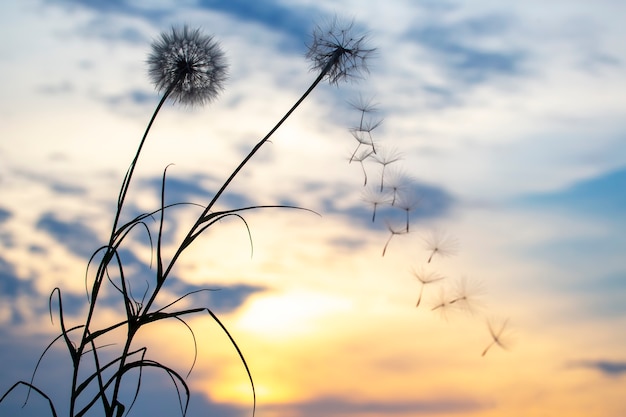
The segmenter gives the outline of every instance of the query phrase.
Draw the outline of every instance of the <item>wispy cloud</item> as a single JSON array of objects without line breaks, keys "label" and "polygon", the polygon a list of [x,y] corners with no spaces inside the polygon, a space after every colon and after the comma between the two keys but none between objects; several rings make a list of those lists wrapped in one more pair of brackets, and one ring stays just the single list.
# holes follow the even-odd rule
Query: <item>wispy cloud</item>
[{"label": "wispy cloud", "polygon": [[36,228],[45,232],[55,239],[58,244],[65,247],[71,252],[85,259],[89,259],[95,250],[99,245],[99,241],[97,233],[91,229],[86,222],[79,220],[62,220],[56,213],[48,212],[41,215],[36,224]]},{"label": "wispy cloud", "polygon": [[411,415],[415,416],[442,413],[453,413],[476,412],[485,407],[473,400],[453,397],[449,398],[407,401],[397,400],[388,402],[384,401],[362,400],[349,400],[338,397],[323,397],[301,402],[270,405],[263,405],[258,408],[262,412],[277,412],[295,417],[309,417],[321,415],[330,417],[371,415],[376,416]]},{"label": "wispy cloud", "polygon": [[595,370],[606,376],[611,377],[620,377],[624,374],[626,374],[626,361],[598,360],[582,360],[576,361],[570,363],[571,366],[575,368],[585,368]]}]

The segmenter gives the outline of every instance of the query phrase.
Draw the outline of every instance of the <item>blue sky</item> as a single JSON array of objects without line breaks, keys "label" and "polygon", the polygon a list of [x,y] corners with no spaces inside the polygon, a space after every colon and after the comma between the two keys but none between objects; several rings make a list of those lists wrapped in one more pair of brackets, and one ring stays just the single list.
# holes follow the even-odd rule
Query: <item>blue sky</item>
[{"label": "blue sky", "polygon": [[[220,100],[204,108],[187,109],[169,104],[160,113],[138,167],[125,214],[128,218],[158,207],[163,170],[168,164],[167,201],[206,202],[237,163],[315,78],[304,57],[312,27],[337,15],[354,17],[356,30],[367,32],[377,50],[366,79],[339,86],[320,85],[242,172],[220,202],[222,208],[288,203],[317,212],[261,210],[244,214],[251,234],[238,219],[228,219],[184,255],[164,294],[171,297],[203,287],[219,290],[199,293],[189,302],[211,306],[247,350],[259,392],[259,416],[471,416],[556,414],[621,417],[626,413],[621,398],[625,381],[624,337],[626,286],[624,192],[626,185],[626,52],[623,2],[610,0],[503,3],[484,1],[200,1],[26,1],[0,5],[0,24],[7,40],[0,48],[0,324],[2,356],[13,358],[0,376],[0,391],[29,376],[40,353],[58,332],[47,316],[51,289],[61,286],[71,322],[79,322],[85,299],[85,270],[89,257],[107,238],[120,183],[159,97],[148,79],[146,60],[152,40],[175,24],[197,26],[219,39],[230,63],[230,78]],[[384,257],[380,256],[390,231],[404,220],[404,212],[382,208],[372,224],[372,192],[364,190],[361,165],[347,162],[356,144],[349,130],[360,118],[351,104],[360,98],[372,99],[378,110],[373,120],[383,120],[373,135],[381,147],[402,156],[388,173],[420,197],[408,235],[392,236]],[[190,381],[195,396],[191,414],[207,406],[233,417],[250,413],[250,393],[238,359],[219,330],[205,320],[192,321],[204,350]],[[481,283],[480,310],[441,317],[430,309],[464,277]],[[124,252],[138,299],[153,275],[146,234],[133,233]],[[508,316],[516,340],[512,349],[479,356],[490,338],[486,322]],[[167,250],[172,251],[197,213],[192,206],[173,209],[165,234]],[[444,231],[459,241],[457,254],[428,263],[427,241],[435,231]],[[62,398],[62,387],[51,380],[62,372],[66,353],[60,346],[45,360],[40,382]],[[190,353],[186,343],[167,345],[155,355],[187,370]],[[420,287],[412,272],[425,270],[447,277],[441,286],[425,287],[425,305],[414,308]],[[376,188],[381,166],[369,162],[365,167],[370,189]],[[188,340],[189,336],[172,325],[162,328],[167,341]],[[115,292],[105,294],[103,318],[116,316]],[[170,388],[153,379],[149,388],[165,396]],[[149,402],[137,405],[137,415],[152,410]],[[145,340],[158,344],[158,334],[149,334]]]}]

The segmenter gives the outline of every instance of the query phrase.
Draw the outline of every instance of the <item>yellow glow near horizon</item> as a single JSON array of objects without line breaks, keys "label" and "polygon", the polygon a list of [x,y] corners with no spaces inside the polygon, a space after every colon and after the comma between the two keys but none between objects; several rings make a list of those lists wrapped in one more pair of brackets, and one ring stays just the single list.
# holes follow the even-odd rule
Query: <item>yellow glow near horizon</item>
[{"label": "yellow glow near horizon", "polygon": [[243,310],[236,325],[244,331],[258,334],[262,334],[266,337],[277,338],[286,338],[298,334],[312,333],[316,331],[316,320],[340,310],[346,310],[350,308],[350,301],[322,294],[298,290],[293,292],[277,293],[256,297],[251,300]]}]

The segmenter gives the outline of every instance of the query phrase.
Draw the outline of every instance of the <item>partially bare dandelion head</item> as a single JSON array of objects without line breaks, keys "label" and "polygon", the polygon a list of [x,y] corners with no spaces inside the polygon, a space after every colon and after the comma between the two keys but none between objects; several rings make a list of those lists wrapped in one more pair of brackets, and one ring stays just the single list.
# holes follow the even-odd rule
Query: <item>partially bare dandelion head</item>
[{"label": "partially bare dandelion head", "polygon": [[330,83],[336,85],[342,81],[361,76],[361,74],[368,72],[367,61],[376,50],[367,46],[368,38],[366,34],[355,34],[354,21],[344,21],[336,17],[325,25],[316,26],[313,32],[306,57],[312,61],[311,70],[321,72]]},{"label": "partially bare dandelion head", "polygon": [[172,27],[171,32],[161,34],[161,37],[152,44],[152,51],[148,58],[149,74],[158,92],[168,93],[170,98],[177,102],[192,106],[205,104],[214,100],[223,89],[223,85],[227,77],[227,66],[224,54],[218,43],[214,40],[212,36],[206,35],[199,29],[192,29],[185,25],[181,28]]},{"label": "partially bare dandelion head", "polygon": [[455,255],[458,251],[458,240],[441,229],[435,229],[423,238],[426,244],[426,248],[430,253],[427,263],[430,263],[433,259],[435,255],[443,256],[443,257]]}]

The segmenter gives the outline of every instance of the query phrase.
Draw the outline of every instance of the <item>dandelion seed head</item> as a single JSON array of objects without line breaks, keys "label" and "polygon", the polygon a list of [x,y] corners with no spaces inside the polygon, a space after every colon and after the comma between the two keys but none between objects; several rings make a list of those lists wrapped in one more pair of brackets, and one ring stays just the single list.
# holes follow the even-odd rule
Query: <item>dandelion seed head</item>
[{"label": "dandelion seed head", "polygon": [[368,35],[357,35],[354,30],[354,21],[344,22],[336,17],[326,25],[315,26],[306,56],[311,62],[311,70],[323,72],[330,84],[338,85],[342,81],[356,77],[368,72],[367,61],[376,50],[367,47]]},{"label": "dandelion seed head", "polygon": [[157,90],[163,93],[169,92],[169,97],[176,102],[190,106],[203,105],[215,100],[224,87],[227,76],[228,66],[223,52],[218,42],[214,40],[212,36],[206,35],[199,29],[192,29],[185,25],[181,28],[172,27],[171,31],[162,33],[160,38],[152,44],[152,50],[147,60],[149,67],[149,75]]}]

